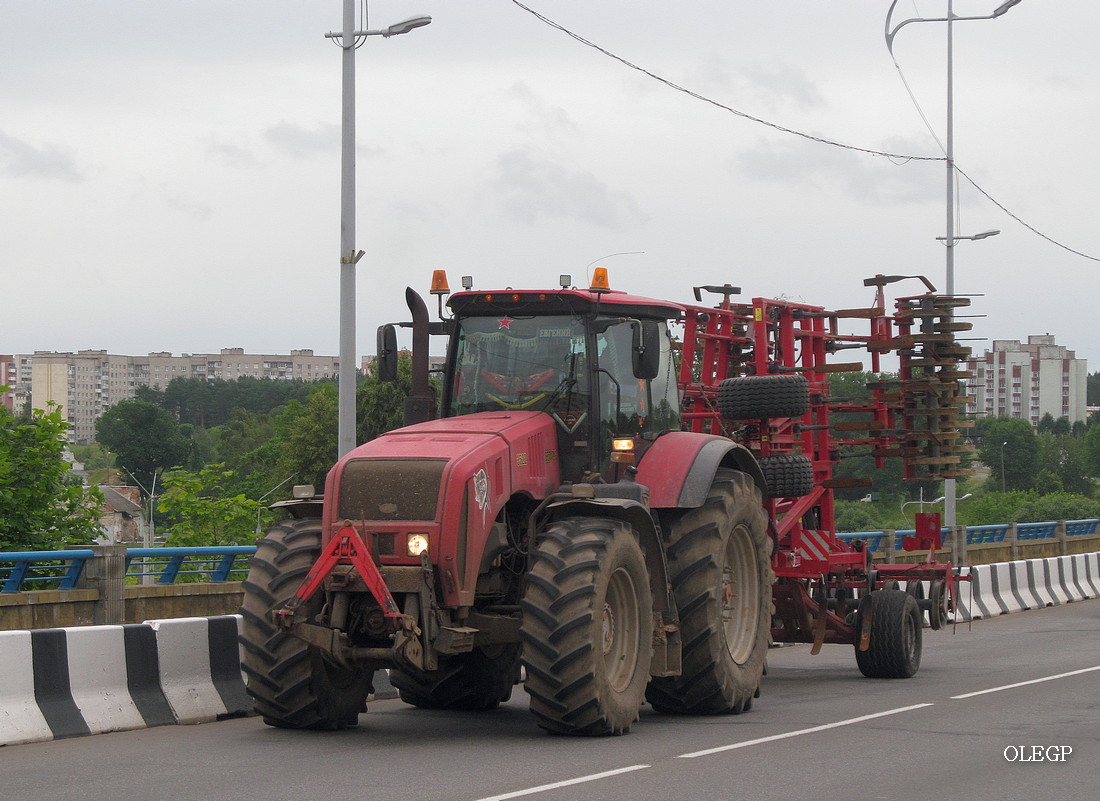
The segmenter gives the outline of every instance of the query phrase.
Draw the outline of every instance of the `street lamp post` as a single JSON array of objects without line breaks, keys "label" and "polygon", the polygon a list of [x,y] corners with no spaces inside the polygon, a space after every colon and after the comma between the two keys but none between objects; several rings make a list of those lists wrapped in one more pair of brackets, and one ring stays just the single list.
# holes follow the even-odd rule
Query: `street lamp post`
[{"label": "street lamp post", "polygon": [[405,33],[431,23],[431,16],[416,16],[378,30],[355,30],[355,0],[343,0],[343,33],[328,32],[324,37],[338,41],[342,51],[342,135],[341,158],[341,204],[338,411],[338,456],[343,456],[355,447],[355,392],[357,375],[355,341],[356,324],[355,269],[364,252],[355,250],[355,93],[354,54],[363,37],[378,35],[387,38]]},{"label": "street lamp post", "polygon": [[1004,447],[1008,444],[1005,440],[1000,447],[1001,476],[1002,494],[1004,494],[1006,490],[1005,464]]},{"label": "street lamp post", "polygon": [[[953,146],[953,22],[961,21],[996,19],[1023,0],[1006,0],[989,15],[957,17],[952,11],[952,0],[948,0],[946,17],[938,18],[915,17],[904,20],[891,27],[892,15],[899,0],[893,0],[886,17],[885,28],[886,45],[893,59],[892,43],[901,27],[914,22],[947,22],[947,56],[946,135],[945,159],[946,169],[946,236],[942,238],[946,247],[946,282],[945,291],[948,296],[955,295],[954,276],[954,245],[960,239],[979,240],[999,233],[991,231],[969,237],[956,237],[954,229],[954,184],[955,172]],[[945,479],[945,524],[954,531],[956,523],[956,479]]]}]

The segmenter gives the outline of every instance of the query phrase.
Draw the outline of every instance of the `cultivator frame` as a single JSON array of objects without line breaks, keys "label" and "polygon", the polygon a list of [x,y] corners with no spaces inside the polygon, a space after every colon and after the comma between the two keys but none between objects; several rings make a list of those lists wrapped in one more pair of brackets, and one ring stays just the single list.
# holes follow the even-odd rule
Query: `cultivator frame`
[{"label": "cultivator frame", "polygon": [[[788,300],[755,298],[746,304],[732,300],[741,290],[729,285],[695,287],[696,300],[702,302],[702,291],[722,296],[716,307],[686,305],[679,382],[683,390],[682,419],[690,430],[727,436],[754,452],[759,462],[804,475],[792,482],[782,472],[764,502],[772,526],[775,612],[772,633],[773,641],[813,643],[815,654],[823,643],[852,643],[865,650],[872,622],[869,603],[857,617],[861,601],[879,588],[900,587],[916,597],[932,628],[941,628],[954,606],[957,571],[935,557],[940,544],[939,515],[919,515],[917,534],[902,543],[905,551],[928,550],[928,557],[919,564],[874,563],[863,541],[845,542],[835,532],[834,489],[871,486],[870,478],[844,479],[834,477],[833,466],[844,454],[872,455],[880,468],[887,457],[903,459],[905,479],[945,479],[967,475],[959,466],[969,446],[960,444],[962,394],[958,364],[970,354],[954,335],[971,327],[955,319],[954,310],[970,304],[967,298],[939,294],[923,276],[877,276],[863,282],[875,290],[874,303],[868,308],[833,310]],[[805,386],[809,403],[789,415],[732,419],[722,405],[723,385],[763,376],[801,376],[788,383]],[[834,373],[865,370],[865,363],[836,361],[837,353],[854,348],[869,353],[872,372],[879,373],[881,356],[895,353],[899,360],[898,380],[873,382],[870,401],[857,403],[830,397],[828,377]],[[907,278],[921,279],[928,292],[896,299],[893,310],[886,310],[885,286]],[[868,334],[840,333],[840,320],[867,320]],[[846,420],[831,420],[832,413],[844,413]]]}]

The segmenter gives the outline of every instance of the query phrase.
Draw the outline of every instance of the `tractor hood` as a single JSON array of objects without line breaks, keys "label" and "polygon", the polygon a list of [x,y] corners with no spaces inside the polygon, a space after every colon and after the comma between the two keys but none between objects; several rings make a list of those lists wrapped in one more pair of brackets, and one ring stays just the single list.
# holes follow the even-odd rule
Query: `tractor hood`
[{"label": "tractor hood", "polygon": [[[351,451],[330,472],[326,483],[324,523],[325,541],[349,519],[371,543],[401,542],[412,531],[425,533],[430,542],[429,557],[443,572],[445,595],[472,593],[479,565],[467,564],[466,553],[480,553],[501,508],[509,498],[520,492],[540,501],[561,485],[554,421],[545,412],[519,412],[487,412],[426,422],[389,432]],[[421,559],[405,553],[399,545],[388,554],[386,545],[370,547],[383,564],[419,564]]]}]

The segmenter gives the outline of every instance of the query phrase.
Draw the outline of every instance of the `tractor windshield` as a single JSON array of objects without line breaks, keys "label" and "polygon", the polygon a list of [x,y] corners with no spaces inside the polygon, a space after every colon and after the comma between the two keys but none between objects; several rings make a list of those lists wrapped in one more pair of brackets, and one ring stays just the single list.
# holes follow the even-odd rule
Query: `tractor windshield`
[{"label": "tractor windshield", "polygon": [[583,368],[585,338],[582,318],[563,316],[512,317],[502,315],[490,317],[469,317],[461,320],[458,336],[456,365],[449,414],[460,415],[483,411],[516,410],[547,411],[561,406],[563,397],[575,408],[584,410],[586,374]]}]

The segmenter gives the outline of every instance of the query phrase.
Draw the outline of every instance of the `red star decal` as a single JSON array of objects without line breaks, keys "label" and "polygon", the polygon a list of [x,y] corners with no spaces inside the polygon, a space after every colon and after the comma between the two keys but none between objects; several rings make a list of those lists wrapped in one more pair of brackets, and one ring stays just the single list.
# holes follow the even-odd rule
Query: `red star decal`
[{"label": "red star decal", "polygon": [[510,325],[513,320],[506,316],[499,320],[499,329],[509,329]]}]

